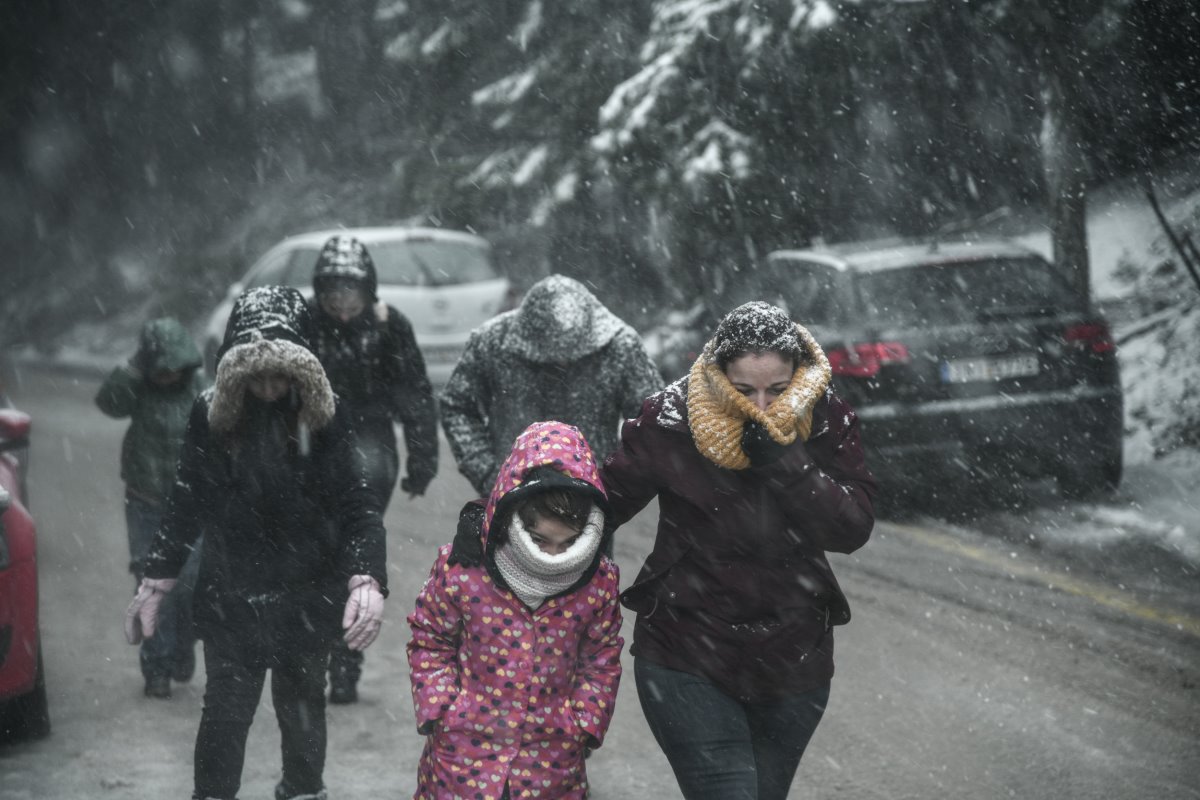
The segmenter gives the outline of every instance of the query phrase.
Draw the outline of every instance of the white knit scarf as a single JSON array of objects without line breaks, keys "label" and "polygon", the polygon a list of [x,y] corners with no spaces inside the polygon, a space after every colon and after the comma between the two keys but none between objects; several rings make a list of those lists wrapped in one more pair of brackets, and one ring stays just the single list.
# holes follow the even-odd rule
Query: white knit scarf
[{"label": "white knit scarf", "polygon": [[591,563],[600,544],[604,523],[604,513],[593,503],[588,520],[579,537],[562,553],[555,555],[544,553],[533,540],[518,514],[514,514],[508,529],[508,540],[495,550],[495,563],[508,586],[527,606],[535,610],[549,597],[565,591],[576,582]]}]

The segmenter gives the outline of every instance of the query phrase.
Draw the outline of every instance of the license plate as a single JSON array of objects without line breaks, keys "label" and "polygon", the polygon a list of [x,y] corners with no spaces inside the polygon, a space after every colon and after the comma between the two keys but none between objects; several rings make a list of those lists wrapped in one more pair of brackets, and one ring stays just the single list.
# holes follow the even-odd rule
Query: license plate
[{"label": "license plate", "polygon": [[1034,376],[1039,373],[1039,361],[1036,355],[1029,354],[1009,357],[983,357],[949,360],[941,364],[941,377],[943,382],[950,383],[984,382]]},{"label": "license plate", "polygon": [[432,363],[452,363],[457,361],[461,355],[464,348],[460,345],[433,345],[421,348],[425,361]]}]

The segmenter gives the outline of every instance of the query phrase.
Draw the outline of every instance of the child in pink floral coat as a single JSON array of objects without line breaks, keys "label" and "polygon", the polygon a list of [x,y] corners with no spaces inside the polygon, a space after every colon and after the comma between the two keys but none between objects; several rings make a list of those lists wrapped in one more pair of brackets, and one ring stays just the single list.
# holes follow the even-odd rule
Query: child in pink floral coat
[{"label": "child in pink floral coat", "polygon": [[475,501],[462,510],[454,544],[442,546],[409,620],[414,638],[407,645],[418,731],[428,737],[420,762],[416,800],[474,800],[586,798],[585,753],[601,745],[612,716],[621,672],[621,622],[618,568],[602,548],[607,500],[591,449],[577,428],[558,422],[537,422],[527,428],[517,439],[498,476],[486,507]]}]

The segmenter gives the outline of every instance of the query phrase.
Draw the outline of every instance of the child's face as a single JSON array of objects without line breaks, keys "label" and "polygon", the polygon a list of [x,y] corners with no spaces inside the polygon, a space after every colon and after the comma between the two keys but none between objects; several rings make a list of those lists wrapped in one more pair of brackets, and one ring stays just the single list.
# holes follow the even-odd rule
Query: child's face
[{"label": "child's face", "polygon": [[531,538],[541,551],[550,555],[557,555],[564,552],[582,535],[581,531],[556,518],[539,515],[534,524],[528,530]]},{"label": "child's face", "polygon": [[285,375],[278,373],[259,373],[250,378],[247,385],[250,392],[258,399],[268,403],[277,401],[287,394],[291,386],[290,379]]}]

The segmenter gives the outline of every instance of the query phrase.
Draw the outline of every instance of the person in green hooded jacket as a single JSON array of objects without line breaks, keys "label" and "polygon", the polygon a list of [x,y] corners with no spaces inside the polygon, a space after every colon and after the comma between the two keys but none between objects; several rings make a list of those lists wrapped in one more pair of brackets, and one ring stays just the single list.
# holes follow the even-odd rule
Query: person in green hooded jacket
[{"label": "person in green hooded jacket", "polygon": [[[141,331],[138,349],[129,362],[114,369],[101,386],[94,400],[101,411],[112,418],[131,420],[122,444],[121,477],[125,484],[125,507],[130,553],[130,570],[140,584],[142,576],[141,562],[159,526],[176,473],[176,464],[194,398],[207,385],[201,369],[202,357],[189,333],[176,319],[168,317],[146,321]],[[171,696],[171,680],[189,681],[195,669],[194,636],[191,630],[190,590],[198,567],[198,547],[176,588],[168,598],[157,635],[143,641],[139,655],[146,696],[162,698]]]}]

